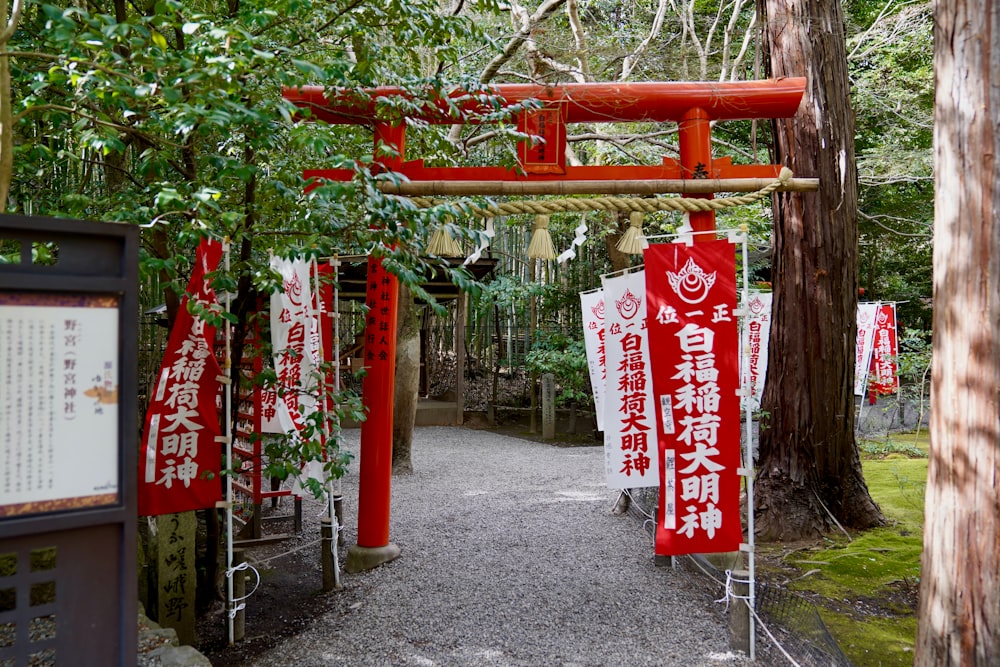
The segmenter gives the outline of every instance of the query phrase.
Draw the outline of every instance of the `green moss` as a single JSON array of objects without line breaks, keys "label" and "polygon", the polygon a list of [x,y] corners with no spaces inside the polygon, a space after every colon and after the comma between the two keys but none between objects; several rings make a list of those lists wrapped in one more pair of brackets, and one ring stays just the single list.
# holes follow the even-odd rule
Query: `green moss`
[{"label": "green moss", "polygon": [[921,547],[920,535],[910,533],[902,536],[897,528],[885,528],[869,531],[850,542],[845,539],[826,549],[801,551],[789,557],[790,562],[805,571],[819,570],[812,575],[796,581],[794,588],[812,591],[828,598],[841,599],[849,597],[873,598],[889,594],[885,587],[902,583],[906,585],[919,579],[919,566]]},{"label": "green moss", "polygon": [[[820,613],[838,644],[857,667],[912,665],[917,622],[914,608],[919,581],[927,458],[910,458],[914,450],[927,451],[927,437],[893,435],[894,441],[907,443],[905,447],[890,443],[886,448],[892,452],[863,462],[864,475],[870,492],[889,522],[888,526],[852,536],[832,535],[822,545],[793,552],[785,558],[785,564],[794,567],[797,573],[789,576],[791,588],[815,594],[823,600]],[[905,456],[895,454],[905,449]]]},{"label": "green moss", "polygon": [[844,614],[833,613],[828,610],[821,609],[820,614],[842,650],[855,667],[910,667],[913,663],[913,648],[917,627],[917,620],[915,616],[896,618],[868,618],[860,622]]},{"label": "green moss", "polygon": [[865,479],[872,496],[879,505],[887,519],[894,522],[902,529],[918,534],[922,531],[927,470],[927,458],[917,459],[865,461],[863,465]]}]

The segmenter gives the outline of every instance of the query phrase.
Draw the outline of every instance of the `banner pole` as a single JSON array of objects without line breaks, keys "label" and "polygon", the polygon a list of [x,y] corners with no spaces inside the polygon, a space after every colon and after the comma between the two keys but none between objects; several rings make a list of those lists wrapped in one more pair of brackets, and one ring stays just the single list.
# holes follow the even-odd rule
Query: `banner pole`
[{"label": "banner pole", "polygon": [[[322,420],[324,444],[324,458],[328,460],[328,453],[326,448],[330,446],[331,430],[329,413],[331,388],[327,380],[328,376],[322,369],[323,361],[333,361],[324,359],[323,314],[323,298],[318,261],[314,258],[311,262],[311,270],[313,277],[313,307],[315,311],[317,330],[319,370],[317,382],[322,389],[319,396],[322,413]],[[339,525],[336,517],[333,482],[327,481],[328,510],[330,514],[332,535],[331,546],[334,569],[334,589],[341,588],[337,548]],[[334,347],[332,356],[337,357],[335,375],[339,380],[339,359],[336,311],[332,309],[330,320],[333,325],[331,334]],[[335,272],[332,290],[334,294],[332,307],[337,305],[336,280],[338,276]],[[328,262],[336,273],[335,259]]]},{"label": "banner pole", "polygon": [[[224,404],[224,413],[226,444],[226,482],[226,497],[225,507],[227,527],[226,531],[227,617],[228,639],[229,646],[234,644],[234,627],[235,623],[234,602],[234,581],[235,573],[233,569],[234,552],[233,541],[233,481],[231,472],[233,468],[232,421],[231,414],[233,389],[231,324],[227,318],[224,329],[225,349],[225,375],[230,380],[225,389]],[[231,268],[230,240],[227,236],[224,240],[224,263],[227,275]],[[231,293],[227,291],[225,298],[225,309],[228,314],[231,310]]]},{"label": "banner pole", "polygon": [[[749,373],[740,372],[740,381],[743,397],[743,423],[745,430],[745,445],[743,449],[743,477],[746,481],[747,497],[747,542],[746,546],[748,579],[747,594],[750,659],[752,663],[756,657],[756,626],[753,613],[756,607],[754,547],[753,458],[753,428],[752,399]],[[747,247],[747,238],[745,230],[740,245],[743,255],[743,313],[742,326],[745,330],[750,325],[750,271]],[[744,359],[749,363],[750,350],[746,347],[742,350]],[[749,341],[749,336],[740,334],[740,341]]]},{"label": "banner pole", "polygon": [[[339,323],[339,268],[341,264],[339,257],[335,255],[329,261],[333,274],[333,283],[332,288],[333,300],[332,317],[333,355],[335,364],[334,369],[334,381],[332,389],[335,394],[340,391],[340,348],[341,350]],[[332,532],[331,549],[333,558],[334,578],[334,586],[338,591],[341,587],[339,556],[339,535],[341,528],[340,519],[337,514],[337,503],[341,501],[342,492],[340,478],[331,481],[329,485],[330,513]],[[337,421],[336,434],[339,449],[340,423],[338,415]]]}]

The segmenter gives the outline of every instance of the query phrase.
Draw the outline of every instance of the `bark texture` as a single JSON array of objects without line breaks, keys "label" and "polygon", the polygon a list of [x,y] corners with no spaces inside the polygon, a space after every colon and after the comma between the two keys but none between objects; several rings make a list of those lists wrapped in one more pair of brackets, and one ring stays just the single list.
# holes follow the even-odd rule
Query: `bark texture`
[{"label": "bark texture", "polygon": [[931,391],[931,447],[925,503],[926,507],[915,666],[995,666],[1000,655],[1000,399],[1000,194],[998,166],[1000,107],[1000,87],[993,75],[1000,75],[1000,4],[984,0],[958,0],[935,6],[935,149],[936,193],[935,197],[933,363]]},{"label": "bark texture", "polygon": [[418,399],[420,366],[420,330],[419,319],[412,293],[405,285],[400,284],[399,290],[397,325],[396,365],[394,395],[392,442],[392,469],[394,474],[407,474],[412,472],[411,451]]},{"label": "bark texture", "polygon": [[854,157],[854,119],[850,104],[843,16],[840,3],[823,0],[764,0],[767,45],[770,52],[771,77],[807,76],[807,88],[796,116],[775,121],[776,161],[790,167],[797,176],[820,178],[818,193],[784,193],[774,196],[774,245],[772,262],[774,306],[767,386],[765,390],[756,494],[758,535],[763,539],[796,539],[826,533],[836,525],[864,529],[884,522],[864,483],[854,431],[854,403],[853,390],[857,295],[857,174]]}]

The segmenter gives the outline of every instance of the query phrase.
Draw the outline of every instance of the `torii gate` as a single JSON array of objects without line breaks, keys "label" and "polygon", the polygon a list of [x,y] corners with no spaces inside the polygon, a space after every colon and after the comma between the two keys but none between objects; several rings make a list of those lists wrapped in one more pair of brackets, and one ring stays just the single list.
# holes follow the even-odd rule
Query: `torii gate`
[{"label": "torii gate", "polygon": [[[412,97],[402,88],[381,87],[358,93],[311,86],[284,89],[283,97],[328,123],[374,126],[374,155],[380,168],[404,177],[399,184],[384,182],[379,185],[386,192],[404,195],[647,194],[676,191],[710,199],[715,192],[755,191],[777,179],[781,165],[734,165],[729,158],[712,158],[710,125],[712,121],[788,117],[795,114],[805,90],[806,78],[786,78],[760,81],[722,82],[574,83],[541,86],[530,84],[501,84],[488,87],[489,101],[458,90],[450,98],[427,104],[408,117],[435,124],[461,124],[448,110],[455,103],[465,113],[495,113],[494,101],[505,107],[537,99],[541,106],[516,112],[517,130],[543,140],[519,142],[519,170],[500,167],[425,167],[422,160],[405,161],[405,124],[399,118],[393,122],[377,119],[375,100],[380,97]],[[397,283],[376,258],[369,258],[365,356],[368,373],[362,386],[363,402],[370,412],[361,432],[357,544],[349,549],[346,570],[354,572],[372,568],[397,557],[400,549],[389,541],[389,532]],[[657,166],[570,166],[566,164],[566,123],[678,122],[680,160],[665,157]],[[715,211],[698,211],[690,214],[690,224],[695,232],[715,230]],[[305,178],[351,180],[355,172],[343,169],[305,170]],[[801,189],[814,189],[815,183],[805,183]]]}]

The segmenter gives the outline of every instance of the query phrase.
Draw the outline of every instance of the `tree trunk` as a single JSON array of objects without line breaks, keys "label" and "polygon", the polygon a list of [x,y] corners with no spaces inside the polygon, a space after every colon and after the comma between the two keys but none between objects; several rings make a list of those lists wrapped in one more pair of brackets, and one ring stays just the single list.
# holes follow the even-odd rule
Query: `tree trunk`
[{"label": "tree trunk", "polygon": [[773,77],[807,75],[807,89],[795,118],[775,121],[775,147],[778,162],[786,164],[799,176],[820,177],[819,193],[785,193],[774,196],[774,247],[772,265],[774,296],[773,323],[757,478],[757,528],[761,539],[794,539],[822,534],[834,527],[833,516],[840,525],[864,530],[884,522],[864,483],[854,431],[853,377],[857,298],[857,175],[853,149],[854,121],[850,105],[843,17],[840,3],[823,0],[765,0],[766,34]]},{"label": "tree trunk", "polygon": [[404,285],[400,283],[397,322],[396,370],[395,376],[392,441],[392,470],[394,474],[407,474],[412,472],[411,450],[419,390],[420,360],[420,327],[412,292]]},{"label": "tree trunk", "polygon": [[617,245],[621,238],[629,223],[629,213],[626,211],[618,211],[614,213],[616,226],[613,232],[605,235],[605,246],[607,250],[612,272],[621,271],[628,268],[632,265],[632,256],[626,254],[617,249]]},{"label": "tree trunk", "polygon": [[1000,191],[997,156],[1000,149],[1000,90],[993,75],[1000,77],[1000,5],[982,0],[960,0],[935,5],[936,100],[934,129],[936,186],[933,273],[934,321],[930,432],[931,446],[925,502],[926,506],[915,666],[995,665],[1000,654],[1000,389]]}]

